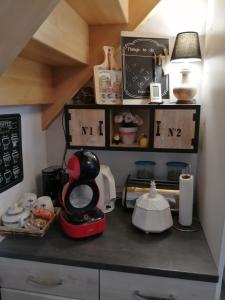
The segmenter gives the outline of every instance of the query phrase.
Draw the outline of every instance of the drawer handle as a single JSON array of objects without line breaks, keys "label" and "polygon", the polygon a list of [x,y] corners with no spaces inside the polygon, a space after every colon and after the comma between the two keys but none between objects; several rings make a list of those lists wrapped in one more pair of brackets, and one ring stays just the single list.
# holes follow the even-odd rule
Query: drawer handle
[{"label": "drawer handle", "polygon": [[41,286],[46,287],[52,287],[61,286],[63,284],[63,280],[59,279],[60,280],[56,280],[46,279],[36,278],[32,276],[30,276],[27,278],[27,282],[30,283]]},{"label": "drawer handle", "polygon": [[151,300],[176,300],[171,294],[168,298],[162,297],[156,297],[144,295],[139,292],[141,291],[136,290],[135,292],[134,290],[134,294],[138,299]]}]

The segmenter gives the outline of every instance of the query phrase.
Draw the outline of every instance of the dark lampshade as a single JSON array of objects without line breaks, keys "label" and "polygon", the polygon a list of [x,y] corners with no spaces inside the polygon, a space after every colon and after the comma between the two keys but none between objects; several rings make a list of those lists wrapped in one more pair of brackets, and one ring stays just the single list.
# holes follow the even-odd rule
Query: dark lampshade
[{"label": "dark lampshade", "polygon": [[198,60],[201,60],[201,52],[200,48],[199,37],[197,32],[182,32],[177,34],[171,58],[171,62],[172,61],[178,60],[176,61],[188,59],[195,61]]}]

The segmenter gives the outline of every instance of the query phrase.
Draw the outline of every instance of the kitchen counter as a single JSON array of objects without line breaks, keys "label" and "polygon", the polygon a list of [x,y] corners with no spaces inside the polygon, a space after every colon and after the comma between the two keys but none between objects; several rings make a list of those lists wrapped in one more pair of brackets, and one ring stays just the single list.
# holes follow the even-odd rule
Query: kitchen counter
[{"label": "kitchen counter", "polygon": [[202,231],[192,232],[180,232],[173,228],[161,234],[150,234],[148,235],[132,226],[131,221],[131,213],[118,208],[111,213],[107,214],[107,226],[105,232],[98,236],[80,240],[73,240],[66,237],[61,231],[58,222],[54,224],[43,238],[36,237],[14,236],[7,237],[0,244],[0,256],[10,258],[67,265],[125,272],[160,276],[202,281],[211,282],[218,282],[218,273],[204,235]]}]

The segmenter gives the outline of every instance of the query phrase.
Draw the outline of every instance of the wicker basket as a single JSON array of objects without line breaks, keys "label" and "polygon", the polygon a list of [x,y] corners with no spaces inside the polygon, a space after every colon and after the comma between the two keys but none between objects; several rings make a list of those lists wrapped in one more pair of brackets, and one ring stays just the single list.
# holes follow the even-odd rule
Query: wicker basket
[{"label": "wicker basket", "polygon": [[19,228],[14,228],[1,225],[0,226],[0,234],[3,235],[21,235],[36,236],[43,237],[50,226],[54,221],[59,214],[60,210],[60,207],[55,207],[54,215],[53,216],[51,220],[49,220],[47,224],[41,229],[35,229]]}]

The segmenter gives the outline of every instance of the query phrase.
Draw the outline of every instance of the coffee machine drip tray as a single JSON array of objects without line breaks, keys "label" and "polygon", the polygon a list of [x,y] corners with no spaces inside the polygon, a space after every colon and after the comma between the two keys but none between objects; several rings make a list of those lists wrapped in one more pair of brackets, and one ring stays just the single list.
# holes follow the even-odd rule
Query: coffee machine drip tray
[{"label": "coffee machine drip tray", "polygon": [[100,209],[96,208],[96,209],[91,210],[87,213],[80,216],[69,215],[64,212],[63,211],[63,216],[65,220],[71,224],[76,225],[80,225],[86,223],[90,223],[98,221],[104,218],[104,214]]}]

